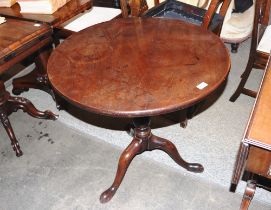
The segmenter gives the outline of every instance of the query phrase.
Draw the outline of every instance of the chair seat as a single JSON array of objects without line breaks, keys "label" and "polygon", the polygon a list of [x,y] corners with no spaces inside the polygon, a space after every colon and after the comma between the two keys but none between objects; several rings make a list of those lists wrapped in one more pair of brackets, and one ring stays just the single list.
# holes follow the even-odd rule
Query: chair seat
[{"label": "chair seat", "polygon": [[265,53],[270,54],[271,48],[271,41],[270,43],[271,37],[271,25],[269,25],[266,29],[263,35],[257,48],[257,52],[258,51]]},{"label": "chair seat", "polygon": [[229,13],[230,17],[229,18],[225,17],[225,20],[222,28],[220,37],[226,42],[233,43],[233,42],[238,43],[245,41],[251,34],[253,26],[253,22],[255,9],[255,5],[253,5],[247,10],[243,13]]},{"label": "chair seat", "polygon": [[80,31],[86,28],[99,23],[103,22],[108,21],[121,14],[121,10],[120,9],[101,7],[93,7],[91,10],[86,12],[81,15],[78,16],[71,21],[67,22],[66,22],[62,25],[64,28],[65,29],[76,32]]},{"label": "chair seat", "polygon": [[[204,16],[206,12],[204,9],[187,4],[184,3],[179,1],[173,0],[168,0],[164,2],[155,7],[154,7],[147,11],[144,15],[146,17],[156,17],[181,20],[197,25],[201,25]],[[213,30],[217,28],[223,19],[219,14],[215,14],[209,27],[209,29],[213,31]]]}]

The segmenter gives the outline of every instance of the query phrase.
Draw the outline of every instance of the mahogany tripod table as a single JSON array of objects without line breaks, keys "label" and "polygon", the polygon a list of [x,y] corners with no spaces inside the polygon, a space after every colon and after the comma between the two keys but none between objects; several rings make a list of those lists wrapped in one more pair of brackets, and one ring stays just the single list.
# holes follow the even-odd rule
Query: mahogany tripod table
[{"label": "mahogany tripod table", "polygon": [[[0,25],[0,75],[7,73],[12,66],[29,56],[35,53],[38,58],[40,55],[37,51],[42,48],[52,43],[52,39],[51,36],[52,32],[51,28],[46,25],[42,24],[36,24],[32,22],[16,20],[7,18],[6,22]],[[10,138],[12,147],[16,154],[16,156],[20,156],[23,154],[21,150],[9,120],[8,117],[11,113],[21,109],[25,112],[34,117],[38,118],[55,120],[57,116],[48,110],[44,112],[37,110],[31,102],[25,98],[19,97],[15,97],[11,96],[9,92],[5,90],[4,82],[2,78],[0,78],[0,119],[7,133]]]},{"label": "mahogany tripod table", "polygon": [[111,187],[102,194],[100,198],[101,203],[107,202],[113,197],[121,182],[132,159],[142,152],[156,149],[163,150],[179,165],[192,172],[203,172],[203,165],[196,163],[189,163],[182,159],[173,143],[152,134],[150,126],[150,117],[179,110],[190,106],[202,100],[221,85],[226,79],[229,72],[230,64],[228,51],[220,39],[213,33],[196,26],[176,20],[168,20],[156,18],[129,18],[125,19],[118,19],[95,25],[69,37],[54,50],[48,61],[48,77],[55,91],[71,103],[82,109],[104,115],[133,118],[135,132],[132,142],[121,154],[115,179]]}]

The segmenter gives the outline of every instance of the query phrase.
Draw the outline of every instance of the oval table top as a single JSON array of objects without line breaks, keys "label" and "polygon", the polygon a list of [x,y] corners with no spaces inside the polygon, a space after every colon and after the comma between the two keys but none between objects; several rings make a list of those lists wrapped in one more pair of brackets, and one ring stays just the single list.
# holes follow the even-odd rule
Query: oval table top
[{"label": "oval table top", "polygon": [[171,112],[188,107],[203,99],[212,92],[218,88],[227,77],[230,67],[230,61],[228,51],[221,40],[214,34],[200,27],[177,20],[168,20],[157,18],[127,18],[125,19],[117,19],[92,26],[68,38],[54,50],[48,61],[48,77],[54,89],[70,102],[86,110],[100,114],[123,117],[138,117],[158,115]]}]

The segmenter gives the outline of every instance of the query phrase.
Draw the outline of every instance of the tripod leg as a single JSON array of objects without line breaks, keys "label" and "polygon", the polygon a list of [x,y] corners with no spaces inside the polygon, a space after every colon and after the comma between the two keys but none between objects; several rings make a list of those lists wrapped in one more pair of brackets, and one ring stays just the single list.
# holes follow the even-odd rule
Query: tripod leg
[{"label": "tripod leg", "polygon": [[202,165],[197,163],[189,163],[184,160],[183,159],[180,155],[177,149],[173,143],[168,140],[152,135],[150,140],[149,147],[150,150],[159,149],[167,153],[176,163],[189,171],[197,173],[199,173],[203,172],[204,169]]},{"label": "tripod leg", "polygon": [[13,106],[15,110],[17,109],[21,109],[26,112],[30,115],[36,118],[45,119],[57,120],[57,116],[51,112],[52,111],[47,110],[44,112],[37,110],[33,104],[28,100],[24,98],[20,97],[14,97],[10,96],[8,100],[8,103],[10,103],[12,107]]},{"label": "tripod leg", "polygon": [[101,194],[100,198],[100,202],[103,203],[110,201],[116,192],[120,185],[129,166],[129,165],[134,157],[138,154],[142,153],[145,149],[143,145],[141,140],[137,138],[134,138],[128,147],[124,150],[119,159],[118,167],[116,175],[113,183],[110,188],[109,188]]}]

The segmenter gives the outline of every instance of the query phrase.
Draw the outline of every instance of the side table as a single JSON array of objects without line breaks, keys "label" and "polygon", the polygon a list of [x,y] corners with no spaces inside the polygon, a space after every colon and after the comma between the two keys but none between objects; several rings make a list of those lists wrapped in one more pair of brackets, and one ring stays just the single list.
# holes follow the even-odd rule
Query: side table
[{"label": "side table", "polygon": [[[249,119],[243,140],[242,141],[239,150],[231,183],[230,191],[234,192],[241,177],[244,171],[249,172],[250,176],[248,177],[248,181],[241,206],[241,209],[247,209],[252,199],[257,186],[258,186],[263,184],[258,182],[257,177],[259,176],[263,177],[267,179],[271,179],[271,136],[270,132],[271,120],[271,110],[270,106],[271,102],[270,93],[271,95],[271,63],[269,57],[269,61],[264,75],[257,98]],[[269,191],[271,188],[269,185]]]},{"label": "side table", "polygon": [[[150,128],[151,116],[169,113],[189,107],[203,100],[210,94],[219,88],[225,81],[228,75],[230,67],[230,61],[228,51],[220,39],[211,32],[195,25],[176,20],[168,20],[157,18],[121,18],[95,25],[79,32],[67,39],[53,51],[48,62],[48,77],[55,91],[69,102],[84,110],[113,117],[119,117],[132,118],[135,129],[135,133],[131,142],[121,154],[115,178],[111,186],[101,194],[100,201],[104,203],[110,201],[119,187],[130,164],[134,157],[144,152],[158,149],[165,152],[180,166],[189,171],[199,173],[205,170],[201,164],[188,162],[183,159],[175,146],[171,141],[154,135]],[[207,48],[209,53],[206,53]]]},{"label": "side table", "polygon": [[[6,22],[0,25],[0,75],[8,71],[10,67],[36,52],[40,49],[52,43],[51,35],[52,31],[50,27],[46,25],[40,24],[34,24],[33,22],[23,21],[8,18]],[[24,98],[20,97],[16,97],[10,96],[9,92],[5,91],[4,81],[0,80],[0,119],[10,138],[12,147],[16,154],[16,156],[20,156],[23,154],[20,147],[10,123],[8,117],[11,113],[21,109],[25,112],[34,117],[44,119],[50,119],[55,120],[56,116],[51,111],[47,111],[43,112],[36,109],[32,103],[28,100]]]}]

